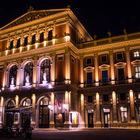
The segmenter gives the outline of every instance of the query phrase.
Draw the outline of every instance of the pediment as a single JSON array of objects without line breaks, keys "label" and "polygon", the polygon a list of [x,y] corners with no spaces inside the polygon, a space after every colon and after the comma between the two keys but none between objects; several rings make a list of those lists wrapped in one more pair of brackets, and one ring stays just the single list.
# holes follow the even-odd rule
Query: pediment
[{"label": "pediment", "polygon": [[52,15],[62,12],[66,11],[68,9],[53,9],[49,10],[41,10],[29,11],[23,15],[9,23],[9,24],[6,25],[1,28],[0,29],[1,30],[10,28],[18,25],[33,21],[39,19]]}]

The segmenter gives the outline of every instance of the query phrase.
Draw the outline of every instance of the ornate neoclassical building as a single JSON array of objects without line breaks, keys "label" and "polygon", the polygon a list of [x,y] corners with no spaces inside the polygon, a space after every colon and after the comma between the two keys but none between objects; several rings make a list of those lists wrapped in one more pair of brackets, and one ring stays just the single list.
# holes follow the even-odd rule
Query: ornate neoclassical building
[{"label": "ornate neoclassical building", "polygon": [[23,126],[26,119],[30,119],[32,126],[37,128],[60,127],[138,127],[140,124],[140,33],[126,34],[119,36],[106,38],[97,40],[92,38],[74,14],[68,7],[64,9],[38,10],[31,10],[0,29],[0,126],[10,126],[17,125],[21,127]]}]

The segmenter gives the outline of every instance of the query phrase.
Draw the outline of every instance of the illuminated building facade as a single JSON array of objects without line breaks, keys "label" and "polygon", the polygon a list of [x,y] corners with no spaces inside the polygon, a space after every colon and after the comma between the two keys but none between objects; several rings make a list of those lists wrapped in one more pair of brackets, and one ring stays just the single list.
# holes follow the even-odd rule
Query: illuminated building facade
[{"label": "illuminated building facade", "polygon": [[97,40],[92,38],[80,22],[69,8],[64,9],[36,10],[30,10],[26,13],[0,29],[0,96],[0,126],[10,126],[17,125],[21,127],[23,126],[26,119],[30,119],[32,126],[39,128],[58,127],[132,127],[139,126],[140,122],[140,48],[140,33],[130,34],[125,34],[121,36],[111,37],[110,35],[108,38]]}]

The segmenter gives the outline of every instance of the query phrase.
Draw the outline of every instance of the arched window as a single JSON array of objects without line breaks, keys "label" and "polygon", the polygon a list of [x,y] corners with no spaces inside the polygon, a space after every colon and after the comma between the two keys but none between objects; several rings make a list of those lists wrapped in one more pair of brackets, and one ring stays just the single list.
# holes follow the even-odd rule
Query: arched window
[{"label": "arched window", "polygon": [[15,86],[16,84],[17,71],[17,67],[18,66],[14,65],[10,68],[9,75],[9,86]]},{"label": "arched window", "polygon": [[31,106],[31,99],[27,98],[23,101],[22,106],[26,107]]},{"label": "arched window", "polygon": [[17,41],[17,46],[15,47],[19,48],[20,46],[20,37]]},{"label": "arched window", "polygon": [[12,108],[15,108],[15,102],[13,100],[9,100],[7,103],[5,111],[5,125],[8,127],[12,127],[14,122],[14,111],[13,113]]},{"label": "arched window", "polygon": [[13,100],[9,100],[7,103],[6,109],[10,109],[15,107],[15,102]]},{"label": "arched window", "polygon": [[31,84],[32,84],[33,70],[33,66],[32,62],[30,62],[26,64],[24,70],[24,85],[29,86]]},{"label": "arched window", "polygon": [[40,42],[43,42],[44,40],[44,32],[40,33]]},{"label": "arched window", "polygon": [[41,83],[45,83],[44,84],[48,82],[50,82],[50,60],[49,59],[45,59],[41,64],[41,69],[40,73],[41,71],[40,75],[40,79]]},{"label": "arched window", "polygon": [[13,49],[14,46],[13,41],[14,40],[10,41],[10,45],[9,49]]},{"label": "arched window", "polygon": [[53,31],[51,29],[48,33],[48,40],[52,40],[53,36]]},{"label": "arched window", "polygon": [[35,44],[36,40],[36,36],[35,33],[32,37],[32,44]]},{"label": "arched window", "polygon": [[28,42],[28,37],[27,35],[24,39],[24,46],[27,46]]}]

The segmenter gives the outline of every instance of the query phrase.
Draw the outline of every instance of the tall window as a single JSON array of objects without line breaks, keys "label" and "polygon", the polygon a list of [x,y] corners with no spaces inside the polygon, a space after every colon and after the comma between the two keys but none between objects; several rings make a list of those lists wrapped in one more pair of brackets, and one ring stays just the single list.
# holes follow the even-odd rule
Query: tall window
[{"label": "tall window", "polygon": [[87,75],[87,84],[92,84],[92,72],[88,72]]},{"label": "tall window", "polygon": [[10,41],[10,49],[13,49],[14,46],[13,41],[14,40]]},{"label": "tall window", "polygon": [[125,78],[124,72],[124,68],[119,68],[118,71],[118,80],[124,80]]},{"label": "tall window", "polygon": [[10,85],[15,86],[16,85],[16,81],[17,73],[17,66],[15,65],[11,67],[9,73],[9,87]]},{"label": "tall window", "polygon": [[127,108],[125,107],[120,107],[121,122],[124,123],[126,123],[128,120]]},{"label": "tall window", "polygon": [[104,83],[108,82],[108,71],[106,70],[104,71],[102,71],[102,82]]},{"label": "tall window", "polygon": [[140,57],[140,53],[137,49],[136,52],[135,50],[133,54],[134,58]]},{"label": "tall window", "polygon": [[140,78],[140,66],[136,66],[135,69],[135,78]]},{"label": "tall window", "polygon": [[27,46],[28,42],[28,38],[27,35],[24,39],[24,46]]},{"label": "tall window", "polygon": [[24,82],[25,86],[27,82],[28,84],[28,85],[32,83],[33,71],[33,66],[32,62],[30,62],[26,64],[24,70]]},{"label": "tall window", "polygon": [[41,83],[45,83],[50,82],[50,60],[49,59],[45,59],[41,64],[41,68],[40,79]]},{"label": "tall window", "polygon": [[32,44],[35,44],[36,40],[36,36],[35,33],[32,37]]},{"label": "tall window", "polygon": [[17,46],[15,47],[19,48],[20,46],[20,37],[17,41]]},{"label": "tall window", "polygon": [[52,40],[53,34],[52,35],[53,31],[51,29],[48,33],[48,40]]},{"label": "tall window", "polygon": [[44,32],[40,33],[40,42],[43,42],[44,40]]}]

